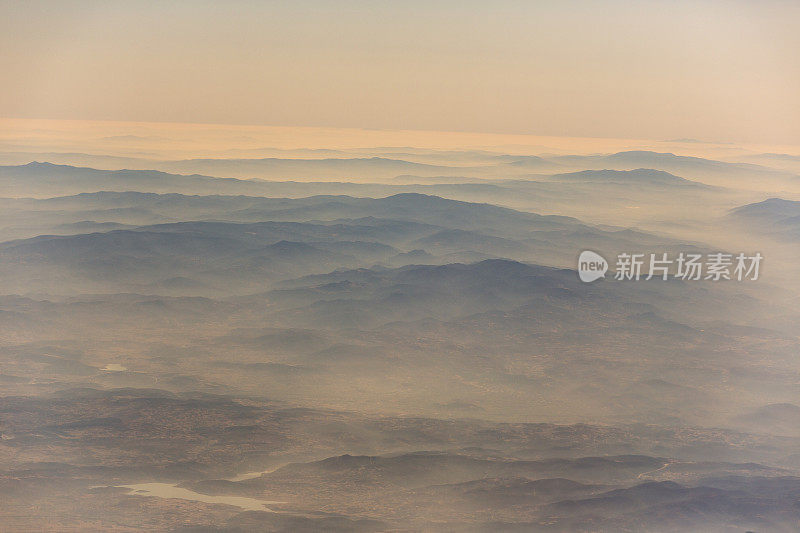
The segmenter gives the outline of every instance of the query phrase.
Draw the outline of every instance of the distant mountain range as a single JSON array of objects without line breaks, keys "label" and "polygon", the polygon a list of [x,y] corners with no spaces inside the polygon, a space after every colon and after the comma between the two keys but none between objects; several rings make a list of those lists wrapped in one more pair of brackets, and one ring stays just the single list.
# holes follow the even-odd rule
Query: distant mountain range
[{"label": "distant mountain range", "polygon": [[[262,149],[256,137],[197,148],[136,129],[92,140],[106,155],[55,152],[52,146],[77,147],[76,136],[42,149],[42,156],[0,151],[0,161],[25,164],[0,167],[0,449],[0,530],[154,530],[180,533],[436,531],[493,532],[651,531],[660,532],[796,531],[800,518],[800,466],[796,260],[800,214],[793,158],[737,157],[737,147],[695,144],[685,149],[735,155],[723,161],[641,150],[575,156],[520,153],[532,147],[438,150],[411,147]],[[755,251],[765,254],[760,280],[647,279],[650,256]],[[604,278],[584,284],[575,269],[584,250],[596,251],[610,264]],[[644,254],[639,280],[616,280],[620,253]],[[28,138],[5,143],[8,150],[36,149]]]},{"label": "distant mountain range", "polygon": [[644,188],[650,186],[668,186],[675,187],[708,188],[709,186],[679,177],[664,171],[640,168],[632,170],[590,170],[554,175],[553,179],[578,182],[618,184],[628,186],[640,186]]},{"label": "distant mountain range", "polygon": [[771,198],[760,202],[746,205],[731,210],[728,218],[747,231],[755,231],[784,241],[795,242],[800,242],[800,201],[794,201],[777,198]]},{"label": "distant mountain range", "polygon": [[636,168],[647,168],[680,173],[692,176],[717,174],[740,175],[746,173],[774,173],[775,171],[763,166],[743,163],[732,163],[702,158],[650,151],[638,150],[633,150],[604,155],[578,156],[555,156],[553,160],[565,165],[577,165],[587,168],[602,165],[606,168],[611,168],[621,170],[632,170]]},{"label": "distant mountain range", "polygon": [[276,180],[353,179],[365,179],[380,180],[390,178],[403,174],[429,175],[466,174],[470,175],[488,171],[488,167],[457,167],[410,162],[404,160],[381,157],[363,158],[291,159],[268,158],[258,159],[197,159],[159,163],[158,168],[170,172],[185,174],[205,173],[216,176],[244,178],[256,178]]}]

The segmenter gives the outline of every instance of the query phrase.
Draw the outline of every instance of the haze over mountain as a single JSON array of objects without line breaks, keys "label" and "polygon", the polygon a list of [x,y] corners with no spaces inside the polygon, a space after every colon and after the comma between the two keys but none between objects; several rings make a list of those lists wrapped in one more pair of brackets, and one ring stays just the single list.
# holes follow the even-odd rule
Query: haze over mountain
[{"label": "haze over mountain", "polygon": [[800,530],[800,137],[800,3],[776,0],[485,2],[102,2],[3,2],[0,11],[0,463],[0,533],[412,533],[795,533]]},{"label": "haze over mountain", "polygon": [[593,171],[589,170],[563,174],[557,174],[552,177],[558,180],[612,184],[646,187],[653,186],[694,187],[702,188],[704,185],[676,176],[667,172],[642,168],[633,170],[609,170]]},{"label": "haze over mountain", "polygon": [[796,242],[800,239],[800,201],[792,201],[779,198],[771,198],[761,202],[745,205],[732,210],[729,217],[735,222],[748,227],[750,231],[758,231],[764,234],[783,241]]},{"label": "haze over mountain", "polygon": [[[51,506],[61,527],[139,527],[145,514],[157,530],[191,526],[224,531],[552,530],[790,531],[796,523],[800,451],[796,439],[798,312],[792,274],[793,177],[787,171],[646,151],[571,156],[484,149],[453,150],[388,145],[381,148],[292,149],[240,151],[239,157],[152,157],[62,155],[53,159],[102,163],[106,170],[39,162],[0,168],[0,354],[2,519],[17,529],[50,527],[51,519],[29,510],[31,505]],[[711,253],[763,252],[766,262],[759,281],[615,280],[619,253]],[[610,264],[604,279],[583,284],[574,270],[581,250],[598,251]],[[786,200],[748,189],[765,178],[785,184]],[[105,142],[144,145],[154,141],[112,137]]]}]

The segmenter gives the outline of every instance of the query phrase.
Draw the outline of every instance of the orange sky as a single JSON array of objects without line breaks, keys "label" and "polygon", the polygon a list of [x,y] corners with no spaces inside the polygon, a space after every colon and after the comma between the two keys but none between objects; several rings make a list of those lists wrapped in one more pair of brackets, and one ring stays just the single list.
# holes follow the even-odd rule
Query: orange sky
[{"label": "orange sky", "polygon": [[518,133],[553,136],[667,139],[681,138],[773,144],[800,144],[800,31],[800,2],[776,0],[583,1],[399,2],[378,1],[218,2],[121,2],[123,1],[4,2],[0,26],[0,117],[213,123]]}]

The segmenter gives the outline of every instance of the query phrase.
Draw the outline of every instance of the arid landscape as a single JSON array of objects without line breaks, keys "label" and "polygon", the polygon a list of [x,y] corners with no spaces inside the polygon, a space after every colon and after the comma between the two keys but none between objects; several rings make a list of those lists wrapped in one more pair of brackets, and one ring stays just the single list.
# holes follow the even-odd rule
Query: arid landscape
[{"label": "arid landscape", "polygon": [[[0,251],[2,332],[2,524],[7,531],[51,530],[278,531],[456,530],[461,531],[795,531],[800,521],[800,423],[796,285],[792,286],[800,177],[784,169],[638,149],[604,155],[541,157],[486,149],[461,151],[405,147],[403,152],[337,149],[338,158],[267,158],[139,162],[156,170],[114,169],[108,158],[60,152],[57,142],[50,152],[26,151],[31,162],[0,167],[4,192]],[[575,273],[577,253],[586,248],[614,257],[623,251],[758,251],[766,257],[759,280],[604,279],[583,284]],[[760,175],[781,181],[787,199],[753,189]],[[337,179],[301,181],[313,167]],[[337,172],[359,172],[358,179],[340,182]],[[15,164],[21,151],[0,156]],[[619,206],[636,204],[635,217]],[[423,169],[428,175],[394,174]]]},{"label": "arid landscape", "polygon": [[789,533],[800,531],[800,103],[800,4],[775,0],[492,2],[331,2],[0,1],[0,423],[0,533],[71,532],[248,533],[252,532]]}]

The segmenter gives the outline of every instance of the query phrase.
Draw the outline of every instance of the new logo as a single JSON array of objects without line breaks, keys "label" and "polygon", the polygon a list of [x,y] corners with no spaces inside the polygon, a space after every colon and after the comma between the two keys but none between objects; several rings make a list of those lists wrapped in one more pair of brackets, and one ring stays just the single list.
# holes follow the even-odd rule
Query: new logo
[{"label": "new logo", "polygon": [[604,277],[608,269],[608,263],[602,256],[595,252],[587,250],[580,253],[578,261],[578,272],[580,280],[584,282],[591,282]]}]

